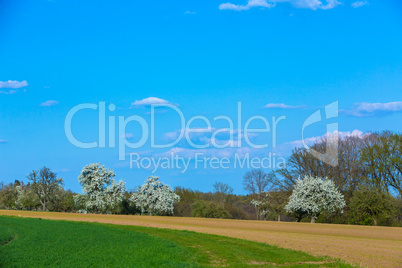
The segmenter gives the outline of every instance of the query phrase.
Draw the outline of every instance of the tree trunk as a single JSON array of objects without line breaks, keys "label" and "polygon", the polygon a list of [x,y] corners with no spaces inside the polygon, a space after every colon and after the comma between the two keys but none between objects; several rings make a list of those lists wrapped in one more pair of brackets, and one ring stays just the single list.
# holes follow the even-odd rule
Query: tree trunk
[{"label": "tree trunk", "polygon": [[45,200],[43,201],[40,200],[40,201],[42,205],[42,211],[46,211],[46,201]]},{"label": "tree trunk", "polygon": [[44,196],[43,207],[43,211],[46,211],[46,209],[47,195],[45,191]]},{"label": "tree trunk", "polygon": [[281,220],[281,216],[282,215],[278,214],[278,222],[282,221]]},{"label": "tree trunk", "polygon": [[313,217],[312,215],[311,222],[311,223],[315,223],[315,219],[316,220],[314,215]]},{"label": "tree trunk", "polygon": [[377,218],[376,217],[372,217],[373,221],[373,225],[376,226],[377,226]]}]

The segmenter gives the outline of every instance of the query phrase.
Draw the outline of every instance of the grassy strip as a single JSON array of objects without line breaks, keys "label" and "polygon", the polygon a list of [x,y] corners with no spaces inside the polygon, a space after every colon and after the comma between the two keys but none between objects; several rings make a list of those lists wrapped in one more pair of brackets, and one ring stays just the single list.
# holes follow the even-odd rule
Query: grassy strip
[{"label": "grassy strip", "polygon": [[352,267],[339,260],[335,260],[327,257],[315,257],[300,251],[291,250],[256,242],[246,240],[188,231],[184,231],[146,227],[123,225],[114,225],[118,228],[149,234],[159,237],[163,237],[175,242],[181,246],[186,247],[196,259],[197,263],[204,265],[209,265],[213,264],[218,265],[235,267],[258,266],[270,267],[274,266],[297,267]]},{"label": "grassy strip", "polygon": [[17,267],[28,266],[74,266],[85,267],[89,266],[138,267],[197,267],[220,266],[243,267],[253,266],[264,267],[282,266],[291,267],[350,267],[349,265],[323,257],[314,257],[305,253],[281,248],[251,241],[193,232],[123,225],[46,220],[27,218],[8,217],[0,216],[0,241],[6,241],[0,248],[0,266],[13,266]]}]

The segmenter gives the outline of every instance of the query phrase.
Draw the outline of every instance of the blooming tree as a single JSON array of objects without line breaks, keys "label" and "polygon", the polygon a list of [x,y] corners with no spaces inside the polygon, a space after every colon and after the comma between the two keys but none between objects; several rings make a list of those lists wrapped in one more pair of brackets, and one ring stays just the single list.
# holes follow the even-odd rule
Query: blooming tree
[{"label": "blooming tree", "polygon": [[252,199],[250,203],[255,207],[257,218],[257,220],[263,220],[264,217],[267,213],[267,211],[262,209],[263,206],[265,206],[265,203],[263,201]]},{"label": "blooming tree", "polygon": [[123,196],[125,189],[125,182],[121,181],[117,182],[114,180],[115,174],[112,170],[106,168],[102,165],[98,163],[93,163],[84,167],[78,179],[83,189],[83,196],[77,195],[73,197],[76,203],[83,203],[86,209],[94,209],[97,214],[99,210],[112,209],[117,203],[122,201]]},{"label": "blooming tree", "polygon": [[24,209],[29,210],[36,208],[41,205],[38,196],[27,186],[23,184],[16,186],[15,188],[17,192],[17,198],[15,202],[16,207],[20,209]]},{"label": "blooming tree", "polygon": [[174,204],[175,203],[180,201],[180,196],[174,193],[171,187],[162,183],[158,178],[160,177],[150,176],[140,188],[135,192],[134,192],[130,198],[130,201],[134,202],[137,206],[141,208],[142,214],[147,212],[151,215],[155,214],[164,213],[173,214]]},{"label": "blooming tree", "polygon": [[324,180],[318,177],[305,176],[303,180],[299,178],[296,182],[292,194],[289,199],[289,201],[285,208],[287,212],[294,212],[298,214],[306,214],[311,217],[311,222],[314,223],[318,215],[323,211],[333,212],[337,209],[343,209],[346,205],[343,194],[339,192],[334,183],[330,180],[326,179]]}]

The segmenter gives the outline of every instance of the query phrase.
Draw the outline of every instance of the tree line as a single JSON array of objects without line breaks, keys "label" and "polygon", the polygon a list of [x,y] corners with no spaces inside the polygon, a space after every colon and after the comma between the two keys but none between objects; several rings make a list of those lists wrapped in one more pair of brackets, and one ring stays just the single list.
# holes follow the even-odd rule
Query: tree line
[{"label": "tree line", "polygon": [[[306,148],[295,148],[288,159],[286,167],[282,169],[269,171],[258,169],[248,171],[243,178],[243,187],[248,195],[235,195],[230,185],[217,181],[213,186],[213,191],[206,193],[182,187],[172,188],[164,184],[156,177],[149,177],[143,185],[131,190],[126,190],[124,181],[116,181],[114,172],[100,164],[90,164],[84,167],[78,179],[82,188],[82,195],[63,189],[63,179],[46,167],[28,174],[26,183],[17,180],[7,185],[0,184],[0,208],[68,212],[126,214],[169,215],[195,217],[290,221],[306,221],[326,223],[402,226],[402,135],[386,131],[381,133],[371,133],[360,136],[337,137],[337,140],[324,138],[316,142],[310,149],[325,154],[329,143],[338,142],[337,159],[338,165],[331,165],[315,157]],[[333,152],[329,150],[327,160]]]}]

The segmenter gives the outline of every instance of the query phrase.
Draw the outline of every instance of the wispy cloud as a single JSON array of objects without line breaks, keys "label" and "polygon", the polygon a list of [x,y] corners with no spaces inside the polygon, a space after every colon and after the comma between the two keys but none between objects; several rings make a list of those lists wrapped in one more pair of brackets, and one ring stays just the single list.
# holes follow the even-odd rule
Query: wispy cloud
[{"label": "wispy cloud", "polygon": [[232,10],[239,11],[248,10],[255,7],[270,8],[274,7],[278,3],[282,2],[286,2],[290,3],[293,7],[298,8],[305,8],[314,10],[321,9],[331,9],[337,6],[343,4],[336,0],[326,0],[324,5],[321,0],[248,0],[247,4],[241,5],[230,3],[223,3],[219,5],[219,10]]},{"label": "wispy cloud", "polygon": [[163,134],[163,138],[168,141],[172,141],[176,139],[180,136],[180,134],[184,135],[188,135],[195,136],[193,135],[200,136],[206,135],[210,136],[215,129],[213,128],[207,127],[205,128],[186,128],[175,130],[176,131],[167,132]]},{"label": "wispy cloud", "polygon": [[54,100],[49,100],[47,101],[46,101],[40,104],[40,106],[45,107],[55,106],[59,104],[59,102]]},{"label": "wispy cloud", "polygon": [[382,116],[397,112],[401,112],[402,110],[402,101],[396,101],[398,102],[380,103],[369,103],[365,102],[356,104],[355,107],[350,110],[341,110],[340,112],[347,115],[358,117],[363,117]]},{"label": "wispy cloud", "polygon": [[9,142],[8,141],[3,139],[4,140],[0,140],[0,144],[4,144]]},{"label": "wispy cloud", "polygon": [[[225,147],[238,147],[241,143],[245,143],[245,134],[244,130],[241,130],[225,128],[216,129],[214,128],[207,127],[205,128],[190,128],[175,130],[177,131],[168,132],[163,135],[163,139],[169,143],[174,142],[179,146],[185,148],[193,148],[194,144],[198,146],[203,146],[214,147],[215,145]],[[247,137],[249,140],[253,140],[259,137],[257,133],[248,132]]]},{"label": "wispy cloud", "polygon": [[230,3],[223,3],[219,5],[219,9],[222,10],[233,10],[238,11],[247,10],[254,7],[259,7],[270,8],[275,6],[275,3],[268,3],[267,0],[250,0],[244,5],[238,5]]},{"label": "wispy cloud", "polygon": [[311,146],[315,143],[325,138],[332,137],[336,136],[340,138],[353,137],[357,137],[362,138],[366,134],[361,131],[357,129],[356,129],[352,131],[336,131],[331,133],[327,133],[321,136],[310,137],[303,140],[296,140],[278,145],[274,150],[278,155],[287,156],[291,155],[293,149],[303,147],[305,143],[306,145]]},{"label": "wispy cloud", "polygon": [[168,104],[173,105],[173,104],[166,100],[160,98],[154,97],[149,97],[141,100],[137,100],[133,103],[132,103],[130,108],[132,108],[140,106],[149,106],[157,104]]},{"label": "wispy cloud", "polygon": [[[308,144],[312,144],[318,141],[323,139],[323,138],[331,136],[336,135],[341,138],[350,137],[360,137],[360,138],[364,136],[364,133],[361,131],[357,129],[356,129],[352,131],[344,131],[346,132],[340,131],[336,131],[329,133],[327,133],[321,136],[312,137],[304,139],[304,143]],[[303,140],[298,140],[294,141],[286,143],[284,144],[290,144],[294,146],[295,147],[301,147],[303,143]]]},{"label": "wispy cloud", "polygon": [[187,11],[185,12],[184,13],[184,14],[191,15],[193,15],[197,13],[194,11]]},{"label": "wispy cloud", "polygon": [[288,109],[298,109],[306,107],[303,105],[297,106],[293,106],[282,103],[269,103],[263,107],[266,108],[271,108]]},{"label": "wispy cloud", "polygon": [[13,80],[10,80],[6,81],[0,81],[0,88],[7,88],[16,89],[28,86],[28,84],[26,80],[20,81]]},{"label": "wispy cloud", "polygon": [[134,135],[131,133],[124,133],[126,134],[120,136],[123,138],[130,139],[134,138]]},{"label": "wispy cloud", "polygon": [[366,1],[358,1],[354,2],[350,5],[354,8],[356,8],[361,7],[365,5],[368,5],[368,2]]},{"label": "wispy cloud", "polygon": [[334,8],[342,4],[342,3],[336,0],[328,0],[324,1],[327,3],[323,4],[321,0],[280,0],[277,2],[288,2],[293,6],[297,8],[305,8],[315,10],[319,9],[323,9],[325,10]]},{"label": "wispy cloud", "polygon": [[197,154],[201,154],[202,156],[209,157],[224,158],[222,157],[233,158],[236,154],[241,158],[247,153],[252,154],[256,149],[246,147],[232,148],[227,148],[219,149],[215,148],[201,149],[195,149],[178,147],[174,147],[167,151],[154,156],[161,157],[168,157],[172,155],[179,155],[177,156],[188,158],[188,157],[195,158]]},{"label": "wispy cloud", "polygon": [[14,94],[18,92],[18,90],[13,90],[9,89],[11,90],[1,91],[0,90],[0,94],[10,95]]}]

